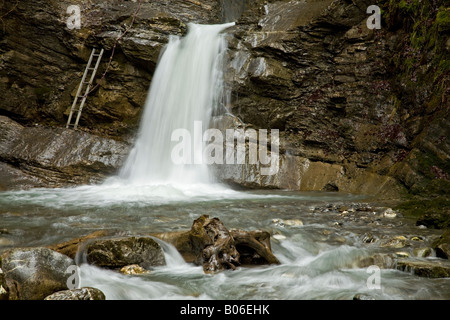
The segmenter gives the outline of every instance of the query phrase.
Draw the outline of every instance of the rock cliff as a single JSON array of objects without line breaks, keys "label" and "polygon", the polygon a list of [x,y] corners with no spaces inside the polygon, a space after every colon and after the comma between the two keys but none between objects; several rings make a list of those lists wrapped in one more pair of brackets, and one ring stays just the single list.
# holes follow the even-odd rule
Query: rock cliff
[{"label": "rock cliff", "polygon": [[[396,197],[409,193],[428,195],[449,193],[448,96],[450,11],[441,0],[379,1],[383,26],[378,30],[367,29],[369,0],[304,0],[300,1],[192,0],[112,1],[96,3],[88,0],[6,1],[1,6],[0,89],[3,98],[0,102],[0,113],[14,121],[2,120],[0,151],[2,181],[27,181],[31,184],[55,186],[66,179],[78,183],[97,180],[117,169],[134,136],[159,54],[171,35],[186,33],[188,22],[205,23],[236,21],[236,26],[228,30],[229,52],[226,80],[230,97],[223,105],[248,128],[279,129],[281,166],[278,176],[261,177],[258,166],[245,165],[218,169],[221,179],[246,186],[367,193]],[[66,170],[62,176],[53,175],[44,180],[42,171],[55,166],[61,156],[50,157],[44,161],[39,151],[24,152],[22,135],[40,137],[37,131],[49,136],[32,147],[49,150],[48,143],[57,143],[61,137],[71,137],[66,145],[78,145],[80,139],[107,141],[102,152],[117,160],[93,160],[96,156],[85,150],[83,161],[90,165],[78,166],[75,175]],[[110,67],[97,90],[90,95],[81,122],[83,132],[73,133],[63,129],[76,88],[92,47],[104,47],[110,56],[118,37],[126,33],[118,42]],[[67,7],[78,4],[81,14],[81,29],[69,29]],[[12,183],[3,183],[4,188],[14,187]],[[104,62],[99,73],[106,71]],[[64,158],[69,167],[72,160]],[[26,170],[26,177],[18,178]]]}]

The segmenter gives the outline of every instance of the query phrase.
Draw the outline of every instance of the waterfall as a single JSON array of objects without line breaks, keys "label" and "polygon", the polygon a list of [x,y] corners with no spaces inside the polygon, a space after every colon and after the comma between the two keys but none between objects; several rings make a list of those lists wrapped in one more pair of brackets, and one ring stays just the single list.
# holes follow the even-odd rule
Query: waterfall
[{"label": "waterfall", "polygon": [[[201,164],[184,165],[174,164],[170,157],[175,143],[170,139],[174,130],[185,129],[194,133],[194,123],[201,121],[204,130],[208,129],[213,112],[218,106],[223,93],[223,57],[227,47],[225,39],[221,32],[235,23],[217,25],[207,25],[189,24],[188,34],[184,37],[171,36],[167,45],[161,55],[150,87],[139,131],[135,145],[130,154],[119,175],[122,180],[131,185],[180,184],[210,183],[212,179],[209,174],[207,165]],[[195,159],[202,156],[203,142],[197,143],[193,141],[192,155]]]}]

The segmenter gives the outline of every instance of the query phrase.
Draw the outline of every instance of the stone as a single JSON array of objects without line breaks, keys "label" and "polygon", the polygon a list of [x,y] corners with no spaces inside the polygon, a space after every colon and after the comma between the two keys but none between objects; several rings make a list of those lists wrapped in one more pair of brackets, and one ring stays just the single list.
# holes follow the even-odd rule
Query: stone
[{"label": "stone", "polygon": [[415,257],[419,257],[419,258],[423,257],[423,258],[431,256],[433,253],[432,249],[427,247],[423,248],[414,248],[413,250],[413,254]]},{"label": "stone", "polygon": [[277,219],[272,219],[272,223],[273,223],[278,226],[282,227],[289,226],[297,227],[299,226],[303,226],[303,222],[301,220],[297,219],[286,219],[286,220],[275,218]]},{"label": "stone", "polygon": [[353,298],[353,300],[376,300],[375,298],[369,295],[365,294],[356,294]]},{"label": "stone", "polygon": [[157,241],[150,237],[122,237],[118,238],[96,239],[86,243],[85,252],[87,262],[99,267],[114,269],[119,269],[125,266],[136,264],[145,269],[149,269],[153,267],[166,265],[165,259],[163,250]]},{"label": "stone", "polygon": [[74,260],[64,255],[50,249],[38,247],[39,248],[17,248],[6,251],[2,255],[2,268],[11,294],[10,299],[29,300],[41,300],[54,292],[67,289],[67,281],[70,274],[66,272],[69,267],[75,265]]},{"label": "stone", "polygon": [[398,256],[396,257],[403,258],[407,258],[411,255],[407,252],[406,252],[398,251],[400,252],[396,252],[394,253]]},{"label": "stone", "polygon": [[450,277],[450,261],[441,259],[431,259],[421,260],[415,259],[409,258],[411,259],[398,259],[396,268],[401,271],[410,272],[416,275],[421,277],[434,278],[445,278]]},{"label": "stone", "polygon": [[86,287],[82,287],[84,288],[59,291],[47,296],[44,300],[105,300],[105,294],[100,290],[96,288]]},{"label": "stone", "polygon": [[407,244],[407,238],[403,236],[397,236],[381,243],[380,247],[398,248],[402,248],[406,246]]},{"label": "stone", "polygon": [[391,209],[393,208],[389,208],[387,209],[383,212],[383,216],[387,218],[392,219],[396,217],[397,217],[397,213],[393,210]]},{"label": "stone", "polygon": [[80,248],[86,241],[110,235],[110,233],[106,230],[99,230],[85,236],[73,239],[60,243],[53,245],[48,246],[48,248],[68,256],[73,259],[75,259],[77,253]]},{"label": "stone", "polygon": [[149,270],[147,270],[136,264],[131,265],[125,266],[120,269],[120,272],[126,275],[132,275],[145,274],[149,273]]},{"label": "stone", "polygon": [[365,268],[370,266],[375,265],[383,269],[394,269],[398,258],[395,254],[389,253],[377,253],[370,256],[366,257],[363,258],[358,261],[357,266],[361,268]]},{"label": "stone", "polygon": [[450,259],[450,229],[447,229],[433,244],[434,249],[436,252],[436,256],[439,257],[446,259]]},{"label": "stone", "polygon": [[7,285],[5,276],[2,269],[1,268],[1,258],[0,260],[0,300],[8,300],[9,296],[8,287]]}]

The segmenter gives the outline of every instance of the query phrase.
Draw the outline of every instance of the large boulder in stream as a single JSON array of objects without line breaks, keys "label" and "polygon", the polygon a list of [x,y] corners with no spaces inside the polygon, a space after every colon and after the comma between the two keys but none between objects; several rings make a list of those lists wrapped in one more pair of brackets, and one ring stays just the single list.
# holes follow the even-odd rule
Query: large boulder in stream
[{"label": "large boulder in stream", "polygon": [[47,248],[38,247],[36,248],[18,248],[9,250],[3,253],[1,257],[2,267],[10,300],[41,300],[54,292],[68,289],[67,285],[67,281],[70,275],[67,271],[69,267],[75,264],[74,260],[62,254]]},{"label": "large boulder in stream", "polygon": [[272,254],[270,243],[270,233],[263,231],[228,230],[218,218],[211,218],[207,215],[203,215],[194,221],[190,231],[183,232],[171,232],[154,234],[152,235],[172,244],[180,253],[187,262],[191,262],[203,266],[204,273],[213,273],[228,269],[234,269],[239,265],[254,265],[275,264],[279,263],[278,259]]},{"label": "large boulder in stream", "polygon": [[149,269],[156,266],[162,266],[166,264],[163,250],[157,241],[150,237],[124,237],[120,238],[97,239],[87,243],[84,250],[87,262],[100,267],[115,269],[124,267],[124,266],[136,264],[145,269]]}]

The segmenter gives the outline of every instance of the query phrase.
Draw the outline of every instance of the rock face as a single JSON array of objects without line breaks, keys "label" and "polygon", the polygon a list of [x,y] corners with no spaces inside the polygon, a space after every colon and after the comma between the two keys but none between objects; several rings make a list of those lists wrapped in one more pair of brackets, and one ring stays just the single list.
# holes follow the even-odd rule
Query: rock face
[{"label": "rock face", "polygon": [[[419,72],[446,74],[439,67],[440,56],[427,56],[420,60],[422,49],[410,42],[409,14],[416,14],[415,20],[428,20],[444,40],[449,26],[439,28],[440,23],[434,15],[422,16],[411,8],[400,8],[392,3],[379,5],[386,10],[386,19],[381,30],[369,30],[366,25],[367,17],[366,8],[373,3],[366,1],[278,1],[269,3],[257,1],[238,22],[230,41],[230,67],[227,73],[228,84],[232,95],[228,108],[250,128],[265,128],[280,129],[281,172],[274,177],[259,176],[259,168],[254,166],[228,167],[221,177],[241,184],[309,190],[327,190],[398,195],[407,190],[418,192],[427,188],[439,193],[448,191],[448,173],[449,147],[447,139],[448,121],[441,120],[449,116],[443,90],[434,90],[430,81],[409,80],[412,76],[396,58],[407,54],[403,51],[412,50],[417,57],[415,68],[427,61],[431,64]],[[404,87],[415,88],[430,98],[407,99]],[[426,105],[431,102],[431,95],[438,102],[431,117],[425,116]],[[433,44],[437,52],[445,53],[443,40]],[[438,3],[425,2],[423,6],[445,11]],[[400,20],[400,25],[392,25],[392,20]],[[401,73],[403,78],[397,77],[395,73]],[[407,47],[399,47],[399,41]]]},{"label": "rock face", "polygon": [[[381,31],[367,29],[367,6],[374,4],[368,0],[284,0],[276,1],[200,0],[110,1],[98,4],[87,0],[67,1],[34,1],[2,2],[2,46],[0,50],[0,89],[4,96],[0,104],[0,113],[24,125],[38,124],[56,127],[64,126],[81,75],[92,47],[102,46],[110,56],[117,41],[111,65],[96,91],[91,93],[81,120],[81,127],[95,134],[130,142],[135,134],[158,57],[170,35],[184,35],[188,22],[209,23],[236,21],[236,26],[228,30],[230,47],[226,75],[227,90],[230,94],[224,105],[245,128],[280,129],[280,170],[275,176],[263,176],[258,165],[237,165],[220,168],[219,175],[223,180],[245,186],[368,193],[397,198],[405,193],[447,194],[449,187],[450,147],[448,141],[448,64],[445,59],[448,54],[447,38],[450,29],[443,0],[421,2],[422,10],[416,10],[417,1],[400,2],[384,0],[377,3],[383,10]],[[85,170],[64,171],[43,180],[43,168],[43,159],[31,152],[26,165],[22,161],[14,162],[8,153],[1,158],[0,172],[6,185],[54,186],[67,179],[74,183],[85,183],[91,177],[95,180],[117,168],[120,161],[109,161],[107,165],[85,153],[84,160],[90,163]],[[69,29],[67,7],[78,4],[82,21],[80,29]],[[109,144],[110,156],[121,157],[125,149]],[[64,139],[68,132],[55,128],[46,133]],[[19,129],[10,121],[7,125],[13,131]],[[106,70],[106,63],[101,66],[100,75]],[[30,169],[31,162],[39,165]],[[56,142],[43,139],[43,143]]]},{"label": "rock face", "polygon": [[0,158],[3,162],[0,167],[0,171],[2,178],[0,182],[0,189],[11,189],[16,186],[25,187],[57,187],[70,185],[85,184],[101,181],[109,175],[114,174],[124,161],[128,153],[128,145],[114,140],[79,131],[75,131],[63,128],[37,127],[24,127],[4,116],[0,116]]},{"label": "rock face", "polygon": [[1,267],[4,273],[9,291],[9,300],[40,300],[57,291],[63,290],[67,290],[67,280],[70,274],[66,273],[67,268],[75,264],[73,260],[68,257],[57,252],[46,248],[34,248],[24,249],[18,248],[7,251],[2,254],[2,263]]}]

